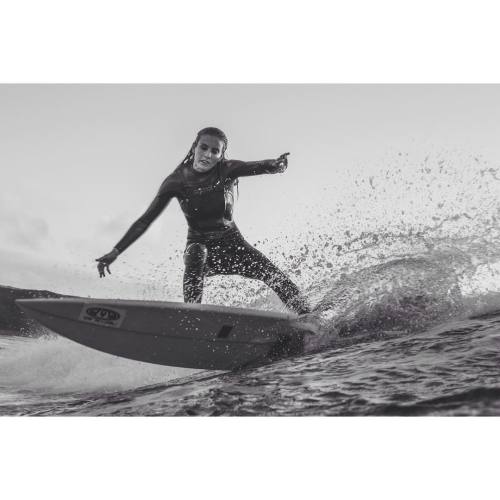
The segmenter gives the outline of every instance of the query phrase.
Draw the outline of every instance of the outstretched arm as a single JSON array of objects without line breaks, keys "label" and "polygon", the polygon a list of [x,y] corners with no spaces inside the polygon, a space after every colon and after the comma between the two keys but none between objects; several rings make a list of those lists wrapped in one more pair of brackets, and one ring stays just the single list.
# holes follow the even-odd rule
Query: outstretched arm
[{"label": "outstretched arm", "polygon": [[134,222],[120,241],[115,246],[112,251],[97,259],[98,265],[99,276],[104,278],[106,269],[110,275],[109,265],[125,250],[133,243],[148,229],[151,224],[161,213],[166,207],[174,195],[172,191],[168,189],[167,181],[165,181],[154,199],[143,215]]},{"label": "outstretched arm", "polygon": [[284,172],[288,165],[287,157],[290,153],[285,153],[279,157],[280,158],[250,162],[246,162],[235,160],[228,161],[228,170],[227,175],[229,178],[236,179],[237,177],[267,174],[272,174]]},{"label": "outstretched arm", "polygon": [[159,193],[154,199],[143,215],[134,222],[126,233],[114,247],[120,254],[131,245],[147,230],[152,223],[161,213],[166,207],[173,196],[162,195]]}]

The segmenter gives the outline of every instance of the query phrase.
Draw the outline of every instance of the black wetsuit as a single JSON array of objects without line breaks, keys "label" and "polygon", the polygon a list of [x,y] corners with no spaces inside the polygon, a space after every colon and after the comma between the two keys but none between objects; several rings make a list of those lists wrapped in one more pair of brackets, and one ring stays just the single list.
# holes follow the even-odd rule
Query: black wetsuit
[{"label": "black wetsuit", "polygon": [[204,277],[219,274],[235,274],[262,281],[272,288],[286,305],[300,314],[309,312],[308,306],[295,284],[267,258],[260,252],[245,241],[233,220],[234,186],[238,177],[270,173],[275,171],[274,160],[255,162],[246,162],[234,160],[221,160],[210,172],[200,173],[193,169],[192,163],[182,164],[169,175],[162,184],[157,195],[146,211],[132,226],[116,246],[121,253],[141,235],[164,209],[173,197],[177,198],[188,223],[187,243],[184,255],[185,270],[183,284],[184,298],[185,302],[201,302],[202,297]]}]

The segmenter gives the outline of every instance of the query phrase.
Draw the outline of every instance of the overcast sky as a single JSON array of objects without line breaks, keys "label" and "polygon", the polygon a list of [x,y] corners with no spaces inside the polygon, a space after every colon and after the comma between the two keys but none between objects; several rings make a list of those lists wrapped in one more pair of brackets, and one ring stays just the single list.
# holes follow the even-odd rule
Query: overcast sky
[{"label": "overcast sky", "polygon": [[254,160],[275,157],[291,151],[289,168],[285,174],[242,179],[235,214],[236,222],[250,243],[282,233],[300,235],[315,222],[311,219],[329,211],[341,200],[355,200],[358,193],[353,178],[369,178],[382,168],[401,167],[390,163],[402,153],[415,161],[435,152],[455,151],[460,157],[481,156],[486,165],[497,168],[500,163],[500,85],[426,85],[0,85],[0,224],[4,233],[0,241],[0,284],[34,288],[46,288],[82,294],[109,294],[117,290],[117,283],[133,295],[134,283],[144,271],[144,282],[169,275],[178,289],[187,227],[177,202],[173,201],[152,228],[122,256],[123,265],[115,264],[113,278],[99,281],[92,260],[110,250],[130,225],[149,204],[162,181],[185,156],[198,130],[208,125],[223,128],[229,139],[228,158]]}]

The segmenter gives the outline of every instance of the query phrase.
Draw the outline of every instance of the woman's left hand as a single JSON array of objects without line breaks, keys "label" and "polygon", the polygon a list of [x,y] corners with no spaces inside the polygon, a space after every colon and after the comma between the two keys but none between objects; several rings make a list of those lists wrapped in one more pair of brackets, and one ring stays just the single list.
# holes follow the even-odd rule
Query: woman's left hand
[{"label": "woman's left hand", "polygon": [[285,171],[288,165],[288,161],[287,157],[290,153],[289,154],[288,152],[283,154],[275,160],[274,159],[273,171],[276,173],[281,173]]}]

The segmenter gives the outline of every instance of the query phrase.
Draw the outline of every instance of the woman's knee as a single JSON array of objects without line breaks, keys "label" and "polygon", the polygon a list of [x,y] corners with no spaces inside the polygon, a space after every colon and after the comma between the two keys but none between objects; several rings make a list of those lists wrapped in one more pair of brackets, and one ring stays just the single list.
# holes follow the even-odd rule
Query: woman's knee
[{"label": "woman's knee", "polygon": [[184,263],[187,268],[199,267],[203,268],[207,262],[208,252],[206,245],[199,243],[190,243],[186,248],[184,254]]}]

